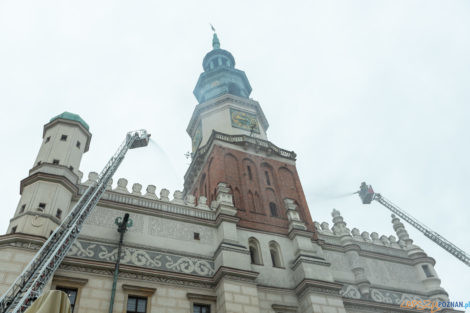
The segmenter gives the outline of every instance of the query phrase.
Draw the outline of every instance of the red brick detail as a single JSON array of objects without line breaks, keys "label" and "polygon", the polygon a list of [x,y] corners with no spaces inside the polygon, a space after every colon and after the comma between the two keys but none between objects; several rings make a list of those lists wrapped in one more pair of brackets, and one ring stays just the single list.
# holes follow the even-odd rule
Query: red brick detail
[{"label": "red brick detail", "polygon": [[[238,209],[239,225],[248,228],[284,234],[288,233],[288,222],[283,199],[288,198],[295,200],[300,217],[310,231],[314,232],[313,222],[307,204],[301,183],[295,166],[272,159],[266,156],[261,156],[253,153],[240,151],[217,145],[215,145],[195,182],[187,194],[193,194],[197,198],[202,195],[206,196],[209,202],[215,199],[216,187],[219,182],[226,182],[232,190],[235,205]],[[271,216],[270,203],[275,205],[277,216]]]}]

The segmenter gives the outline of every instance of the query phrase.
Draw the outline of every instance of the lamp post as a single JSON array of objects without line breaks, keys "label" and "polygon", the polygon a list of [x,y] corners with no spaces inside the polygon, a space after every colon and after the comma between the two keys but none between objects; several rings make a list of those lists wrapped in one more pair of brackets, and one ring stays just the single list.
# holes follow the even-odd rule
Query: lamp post
[{"label": "lamp post", "polygon": [[127,212],[122,219],[122,217],[118,217],[115,219],[115,223],[118,227],[117,231],[120,233],[120,238],[118,247],[118,251],[113,280],[109,310],[109,313],[113,313],[113,308],[117,281],[119,273],[119,267],[120,263],[123,240],[124,233],[131,227],[133,223],[132,219],[129,219],[129,215]]}]

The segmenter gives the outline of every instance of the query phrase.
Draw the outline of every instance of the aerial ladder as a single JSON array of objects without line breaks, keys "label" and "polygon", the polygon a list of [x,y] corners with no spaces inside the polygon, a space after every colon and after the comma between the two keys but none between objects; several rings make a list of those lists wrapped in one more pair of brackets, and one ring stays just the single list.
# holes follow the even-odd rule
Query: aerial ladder
[{"label": "aerial ladder", "polygon": [[56,229],[42,246],[21,274],[0,299],[0,313],[22,313],[30,306],[35,299],[39,297],[43,289],[65,257],[80,232],[84,222],[99,200],[105,191],[108,183],[118,168],[125,156],[128,150],[148,145],[150,135],[144,129],[127,133],[126,138],[98,176],[97,181],[90,185],[63,221]]},{"label": "aerial ladder", "polygon": [[422,223],[384,197],[379,193],[375,193],[371,185],[368,185],[363,181],[358,192],[363,204],[370,204],[374,200],[375,200],[387,208],[395,214],[410,224],[445,250],[457,258],[468,266],[470,266],[470,256],[464,251]]}]

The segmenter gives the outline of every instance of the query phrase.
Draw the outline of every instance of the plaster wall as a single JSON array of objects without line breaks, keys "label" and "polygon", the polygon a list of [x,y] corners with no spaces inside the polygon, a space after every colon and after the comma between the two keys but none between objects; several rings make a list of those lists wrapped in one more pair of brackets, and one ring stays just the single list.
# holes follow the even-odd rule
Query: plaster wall
[{"label": "plaster wall", "polygon": [[[39,152],[33,166],[36,166],[38,162],[47,163],[53,163],[54,158],[60,161],[59,164],[64,165],[68,167],[71,166],[74,168],[74,172],[77,173],[86,144],[87,140],[87,136],[79,127],[70,125],[63,123],[58,123],[46,130]],[[67,136],[66,142],[61,140],[62,134]],[[76,147],[78,140],[80,143],[80,148]],[[46,142],[48,137],[50,137],[50,141]]]},{"label": "plaster wall", "polygon": [[31,260],[35,254],[35,251],[13,247],[0,247],[0,262],[1,266],[0,275],[0,295],[4,294],[10,286],[22,272],[25,267]]},{"label": "plaster wall", "polygon": [[[201,255],[203,256],[212,257],[218,243],[217,236],[217,228],[200,224],[178,221],[168,218],[153,216],[130,212],[130,217],[133,221],[133,226],[126,232],[125,239],[125,244],[131,246],[147,246],[156,249]],[[123,217],[126,211],[122,210],[97,206],[86,220],[80,235],[83,238],[88,238],[108,242],[117,242],[119,237],[115,220],[118,217]],[[194,232],[199,234],[199,240],[194,240]]]},{"label": "plaster wall", "polygon": [[[261,256],[263,261],[263,265],[251,264],[251,270],[260,273],[257,280],[259,284],[266,286],[270,286],[284,288],[295,288],[294,274],[290,267],[294,258],[295,251],[292,241],[286,236],[268,234],[239,229],[238,234],[239,242],[244,245],[248,246],[248,241],[250,237],[255,238],[259,243],[261,251]],[[273,267],[270,252],[269,245],[272,240],[279,244],[281,254],[282,268]],[[251,256],[247,255],[248,259]]]},{"label": "plaster wall", "polygon": [[[58,209],[62,210],[61,219],[63,219],[69,212],[72,195],[70,191],[59,184],[45,181],[37,181],[25,187],[17,207],[15,216],[10,222],[7,233],[11,233],[13,227],[17,227],[16,232],[20,232],[39,236],[48,237],[51,231],[57,227],[61,220],[55,217]],[[43,211],[38,209],[41,202],[47,205]],[[24,211],[20,214],[22,205],[26,205]]]},{"label": "plaster wall", "polygon": [[[232,108],[251,113],[252,114],[257,115],[256,110],[252,108],[248,108],[244,106],[234,102],[230,102],[223,105],[204,112],[200,115],[202,130],[202,138],[200,146],[206,145],[207,141],[212,133],[212,129],[229,135],[236,135],[240,134],[249,135],[250,131],[234,127],[232,125],[230,113],[230,108]],[[257,117],[257,121],[260,134],[253,134],[258,138],[262,139],[267,140],[267,135],[265,131],[261,125],[259,117]]]}]

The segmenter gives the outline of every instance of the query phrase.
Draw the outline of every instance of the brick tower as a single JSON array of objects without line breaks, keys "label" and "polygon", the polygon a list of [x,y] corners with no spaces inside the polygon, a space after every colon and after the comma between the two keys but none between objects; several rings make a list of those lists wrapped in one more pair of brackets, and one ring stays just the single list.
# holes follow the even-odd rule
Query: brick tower
[{"label": "brick tower", "polygon": [[239,226],[247,228],[284,234],[289,233],[289,212],[310,231],[314,231],[313,224],[296,168],[296,153],[278,147],[268,140],[266,132],[269,125],[259,103],[249,98],[252,89],[245,73],[235,68],[235,60],[231,53],[220,48],[220,43],[215,32],[212,43],[213,49],[204,57],[203,64],[204,71],[200,76],[193,92],[198,101],[186,131],[192,139],[192,162],[185,176],[185,195],[194,195],[197,199],[204,196],[210,201],[215,200],[217,184],[223,182],[228,184],[233,194],[234,204],[238,211],[237,215],[240,219]]}]

